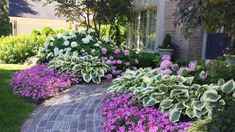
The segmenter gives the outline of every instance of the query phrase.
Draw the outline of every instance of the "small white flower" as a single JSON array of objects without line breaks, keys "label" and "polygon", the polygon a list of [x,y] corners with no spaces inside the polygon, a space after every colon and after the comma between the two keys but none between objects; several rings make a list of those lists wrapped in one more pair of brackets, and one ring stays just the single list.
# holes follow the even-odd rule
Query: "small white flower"
[{"label": "small white flower", "polygon": [[64,51],[62,48],[59,52],[59,54],[63,54],[63,50]]},{"label": "small white flower", "polygon": [[83,28],[79,28],[78,31],[78,33],[85,34],[86,34],[86,30]]},{"label": "small white flower", "polygon": [[96,50],[94,49],[92,49],[91,52],[92,53],[96,52]]},{"label": "small white flower", "polygon": [[59,50],[56,46],[53,51],[54,51],[54,55],[56,56],[59,55]]},{"label": "small white flower", "polygon": [[72,49],[73,48],[78,46],[77,42],[72,42],[71,45]]},{"label": "small white flower", "polygon": [[104,39],[103,40],[107,43],[111,42],[110,41],[108,37],[104,37]]},{"label": "small white flower", "polygon": [[83,53],[86,51],[83,49],[82,48],[80,52]]},{"label": "small white flower", "polygon": [[73,54],[73,56],[78,56],[78,52],[76,51],[74,51]]},{"label": "small white flower", "polygon": [[91,35],[87,35],[86,38],[90,40],[92,40],[92,36]]},{"label": "small white flower", "polygon": [[101,44],[102,42],[101,41],[97,41],[97,43]]},{"label": "small white flower", "polygon": [[64,41],[63,45],[68,46],[69,46],[70,42],[66,40],[67,41]]},{"label": "small white flower", "polygon": [[100,45],[101,44],[97,43],[93,46],[100,47]]},{"label": "small white flower", "polygon": [[70,35],[69,34],[68,32],[64,32],[63,35],[64,36]]},{"label": "small white flower", "polygon": [[95,30],[91,28],[89,29],[88,30],[89,35],[90,33],[94,33],[95,31]]},{"label": "small white flower", "polygon": [[68,37],[67,36],[63,36],[63,38],[66,42],[68,39]]},{"label": "small white flower", "polygon": [[66,52],[70,52],[72,50],[69,46],[69,48],[66,48]]},{"label": "small white flower", "polygon": [[59,39],[63,37],[63,35],[62,34],[58,34],[56,37]]},{"label": "small white flower", "polygon": [[89,39],[85,38],[82,39],[82,40],[84,44],[87,44],[91,41]]},{"label": "small white flower", "polygon": [[52,42],[50,42],[50,46],[54,46],[54,43]]}]

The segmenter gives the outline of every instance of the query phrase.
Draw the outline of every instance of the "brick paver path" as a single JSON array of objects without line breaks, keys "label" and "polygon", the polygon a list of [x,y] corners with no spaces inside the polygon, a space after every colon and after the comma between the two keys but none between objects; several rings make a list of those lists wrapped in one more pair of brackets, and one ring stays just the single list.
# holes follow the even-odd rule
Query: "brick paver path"
[{"label": "brick paver path", "polygon": [[27,120],[26,120],[21,129],[22,132],[101,132],[101,127],[102,117],[99,113],[100,108],[102,104],[103,99],[106,93],[106,89],[112,84],[109,82],[104,82],[100,85],[90,84],[83,84],[76,86],[61,93],[57,96],[50,99],[46,101],[35,110]]}]

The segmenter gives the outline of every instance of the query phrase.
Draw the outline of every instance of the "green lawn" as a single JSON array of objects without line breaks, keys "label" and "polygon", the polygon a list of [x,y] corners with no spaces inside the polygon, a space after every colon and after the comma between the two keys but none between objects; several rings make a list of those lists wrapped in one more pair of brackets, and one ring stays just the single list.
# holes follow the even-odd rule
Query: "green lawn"
[{"label": "green lawn", "polygon": [[0,64],[0,131],[5,132],[16,132],[20,131],[20,128],[22,124],[36,106],[35,104],[31,102],[26,99],[13,95],[12,89],[11,86],[11,74],[18,70],[22,70],[28,68],[28,66],[18,65],[10,65]]}]

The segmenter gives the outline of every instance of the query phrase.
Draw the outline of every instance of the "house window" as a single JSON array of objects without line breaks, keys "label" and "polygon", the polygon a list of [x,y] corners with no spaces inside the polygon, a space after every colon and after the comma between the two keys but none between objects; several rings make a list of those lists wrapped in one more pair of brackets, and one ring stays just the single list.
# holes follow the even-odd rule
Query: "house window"
[{"label": "house window", "polygon": [[135,48],[139,50],[154,50],[156,49],[157,31],[157,27],[156,29],[157,23],[157,10],[156,8],[152,8],[150,9],[144,10],[136,12],[133,13],[133,20],[131,26],[131,48]]}]

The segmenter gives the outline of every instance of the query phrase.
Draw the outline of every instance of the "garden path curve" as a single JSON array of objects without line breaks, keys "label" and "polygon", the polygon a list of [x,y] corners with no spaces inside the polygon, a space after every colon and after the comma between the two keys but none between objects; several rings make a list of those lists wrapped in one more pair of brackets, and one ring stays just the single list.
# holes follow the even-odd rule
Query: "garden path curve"
[{"label": "garden path curve", "polygon": [[99,85],[91,84],[81,84],[74,87],[65,91],[54,97],[46,101],[38,107],[24,123],[20,130],[23,132],[101,132],[101,127],[102,117],[99,113],[100,107],[102,106],[103,100],[105,96],[107,88],[111,85],[111,82],[105,81]]}]

